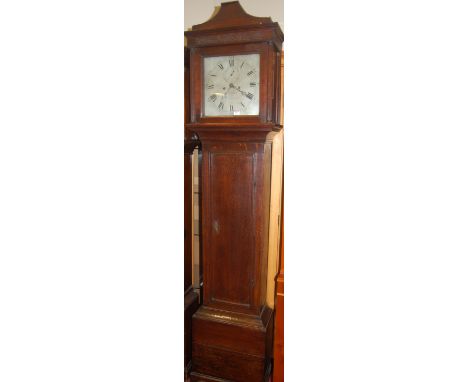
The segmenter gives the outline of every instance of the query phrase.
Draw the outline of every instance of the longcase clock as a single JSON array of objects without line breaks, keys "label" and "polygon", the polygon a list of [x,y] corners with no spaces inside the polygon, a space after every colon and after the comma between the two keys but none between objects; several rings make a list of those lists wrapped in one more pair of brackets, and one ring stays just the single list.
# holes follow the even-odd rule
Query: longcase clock
[{"label": "longcase clock", "polygon": [[201,226],[204,279],[203,302],[192,318],[192,367],[190,376],[192,381],[267,381],[270,375],[272,364],[273,308],[266,303],[268,267],[274,262],[268,262],[268,251],[272,140],[282,128],[280,124],[280,71],[283,34],[279,26],[268,17],[255,17],[247,14],[237,2],[222,3],[218,12],[207,22],[193,26],[191,31],[186,32],[187,46],[190,52],[190,120],[186,126],[189,135],[201,142],[202,160],[200,175],[202,195],[201,206]]}]

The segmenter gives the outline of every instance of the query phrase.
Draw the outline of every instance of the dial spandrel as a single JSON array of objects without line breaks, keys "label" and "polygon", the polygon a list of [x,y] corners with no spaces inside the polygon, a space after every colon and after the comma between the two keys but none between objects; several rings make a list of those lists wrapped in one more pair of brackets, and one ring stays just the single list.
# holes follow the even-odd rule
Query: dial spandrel
[{"label": "dial spandrel", "polygon": [[204,57],[204,116],[228,116],[259,115],[260,62],[260,54],[248,54],[243,55],[208,57]]}]

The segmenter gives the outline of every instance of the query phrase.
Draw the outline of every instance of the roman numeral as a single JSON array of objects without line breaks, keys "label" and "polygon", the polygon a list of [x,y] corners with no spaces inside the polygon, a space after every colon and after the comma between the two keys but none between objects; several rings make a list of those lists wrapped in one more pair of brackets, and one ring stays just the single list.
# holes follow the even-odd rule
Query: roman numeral
[{"label": "roman numeral", "polygon": [[224,106],[224,103],[223,102],[219,102],[221,103],[218,105],[218,109],[222,110]]},{"label": "roman numeral", "polygon": [[242,62],[242,64],[240,68],[242,68],[245,62]]},{"label": "roman numeral", "polygon": [[230,105],[230,111],[233,112],[234,110],[233,105]]},{"label": "roman numeral", "polygon": [[214,85],[212,84],[210,84],[206,87],[209,89],[213,89],[214,87]]},{"label": "roman numeral", "polygon": [[256,83],[254,82],[250,82],[250,86],[252,87],[255,87],[256,85]]},{"label": "roman numeral", "polygon": [[251,94],[250,91],[247,95],[246,93],[246,97],[250,99],[251,101],[253,98],[253,94]]},{"label": "roman numeral", "polygon": [[234,58],[233,57],[229,59],[229,64],[232,68],[234,65]]},{"label": "roman numeral", "polygon": [[252,70],[248,72],[247,75],[249,75],[249,76],[255,72]]},{"label": "roman numeral", "polygon": [[222,64],[218,64],[218,66],[222,71],[224,68]]},{"label": "roman numeral", "polygon": [[212,94],[209,98],[210,101],[215,102],[217,97],[215,94]]},{"label": "roman numeral", "polygon": [[245,108],[245,105],[241,102],[242,107]]},{"label": "roman numeral", "polygon": [[210,76],[215,77],[217,76],[213,74],[209,74],[211,75]]}]

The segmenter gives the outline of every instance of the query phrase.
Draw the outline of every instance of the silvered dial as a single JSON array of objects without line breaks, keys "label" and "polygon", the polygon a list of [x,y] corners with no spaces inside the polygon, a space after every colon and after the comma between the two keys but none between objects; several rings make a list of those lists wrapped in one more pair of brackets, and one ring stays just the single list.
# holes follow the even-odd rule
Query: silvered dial
[{"label": "silvered dial", "polygon": [[248,54],[244,55],[209,57],[204,57],[204,116],[226,116],[255,115],[259,115],[259,104],[260,54]]}]

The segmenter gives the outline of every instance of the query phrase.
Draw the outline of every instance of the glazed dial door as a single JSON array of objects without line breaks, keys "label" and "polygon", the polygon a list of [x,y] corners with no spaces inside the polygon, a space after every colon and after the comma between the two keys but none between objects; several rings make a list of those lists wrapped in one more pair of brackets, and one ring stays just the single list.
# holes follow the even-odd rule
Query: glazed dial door
[{"label": "glazed dial door", "polygon": [[243,55],[208,57],[204,57],[204,116],[230,116],[259,115],[260,57],[259,53]]}]

